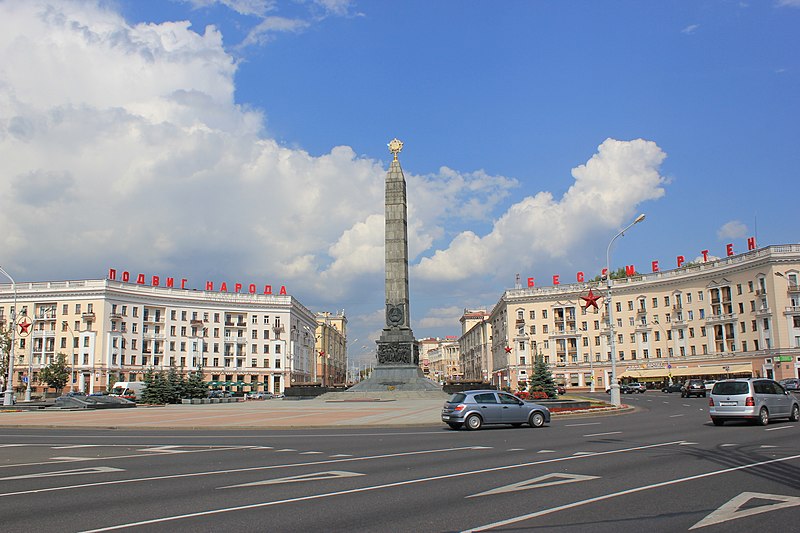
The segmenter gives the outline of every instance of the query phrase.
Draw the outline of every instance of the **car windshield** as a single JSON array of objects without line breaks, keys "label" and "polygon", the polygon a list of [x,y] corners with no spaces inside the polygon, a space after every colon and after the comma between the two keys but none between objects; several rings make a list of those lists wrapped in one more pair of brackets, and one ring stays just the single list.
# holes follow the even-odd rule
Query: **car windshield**
[{"label": "car windshield", "polygon": [[459,403],[463,402],[466,398],[466,395],[462,393],[456,393],[450,398],[449,402],[452,403]]},{"label": "car windshield", "polygon": [[712,394],[725,395],[736,395],[747,394],[749,391],[748,382],[717,382],[712,390]]}]

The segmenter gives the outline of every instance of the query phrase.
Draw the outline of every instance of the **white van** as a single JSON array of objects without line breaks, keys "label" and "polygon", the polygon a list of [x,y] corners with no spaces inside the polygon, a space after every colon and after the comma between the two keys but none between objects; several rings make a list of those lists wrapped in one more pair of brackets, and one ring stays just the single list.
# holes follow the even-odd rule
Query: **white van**
[{"label": "white van", "polygon": [[121,397],[134,401],[140,400],[145,387],[145,382],[116,382],[113,387],[109,395]]}]

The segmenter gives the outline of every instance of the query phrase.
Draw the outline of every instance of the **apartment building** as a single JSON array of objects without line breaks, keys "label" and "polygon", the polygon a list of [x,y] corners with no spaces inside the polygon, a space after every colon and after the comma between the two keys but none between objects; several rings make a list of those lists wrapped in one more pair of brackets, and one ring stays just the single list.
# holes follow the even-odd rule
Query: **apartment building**
[{"label": "apartment building", "polygon": [[491,343],[492,337],[491,324],[489,320],[489,314],[486,309],[479,309],[473,310],[465,309],[460,319],[461,327],[461,335],[459,339],[459,347],[464,379],[468,381],[489,381],[490,370],[494,368],[492,357]]},{"label": "apartment building", "polygon": [[[614,335],[617,379],[660,382],[694,377],[763,376],[777,379],[800,377],[800,244],[770,246],[719,259],[711,259],[672,270],[612,279],[611,318],[609,322],[608,293],[605,281],[506,290],[490,313],[488,320],[491,331],[491,359],[481,371],[489,374],[493,384],[514,389],[525,385],[538,356],[548,363],[557,382],[573,388],[594,387],[602,391],[610,385],[612,369],[610,335]],[[587,304],[599,295],[597,308]]]},{"label": "apartment building", "polygon": [[347,364],[346,349],[347,321],[344,311],[339,313],[321,312],[316,314],[316,329],[315,333],[316,343],[316,360],[314,371],[313,381],[320,383],[324,386],[345,385],[347,377]]},{"label": "apartment building", "polygon": [[241,392],[260,390],[280,393],[293,382],[309,381],[313,370],[317,317],[292,296],[188,289],[132,283],[107,279],[92,280],[29,282],[0,285],[0,327],[9,330],[15,300],[17,322],[29,324],[18,328],[13,352],[15,388],[31,376],[34,392],[42,390],[36,375],[60,353],[65,354],[72,373],[67,389],[90,393],[104,389],[115,380],[141,381],[146,369],[164,370],[173,365],[186,372],[202,366],[207,382]]}]

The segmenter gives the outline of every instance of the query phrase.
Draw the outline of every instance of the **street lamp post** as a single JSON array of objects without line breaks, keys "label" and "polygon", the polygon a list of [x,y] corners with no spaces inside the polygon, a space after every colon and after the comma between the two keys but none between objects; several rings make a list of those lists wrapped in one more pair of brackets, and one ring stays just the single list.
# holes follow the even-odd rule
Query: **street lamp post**
[{"label": "street lamp post", "polygon": [[12,329],[12,341],[9,353],[9,360],[6,387],[3,404],[6,405],[13,405],[13,388],[12,384],[13,378],[14,354],[16,339],[16,334],[17,326],[16,322],[17,308],[17,294],[15,280],[0,266],[0,272],[4,275],[11,281],[13,294],[14,294],[14,305],[10,316]]},{"label": "street lamp post", "polygon": [[607,312],[609,323],[609,337],[611,357],[611,380],[610,389],[611,403],[616,406],[621,405],[619,386],[617,379],[614,329],[612,295],[612,280],[610,266],[610,254],[611,248],[616,239],[624,235],[624,233],[634,225],[644,220],[645,214],[640,214],[636,219],[613,237],[609,243],[607,250],[607,262],[606,266],[607,288],[606,302],[607,306]]}]

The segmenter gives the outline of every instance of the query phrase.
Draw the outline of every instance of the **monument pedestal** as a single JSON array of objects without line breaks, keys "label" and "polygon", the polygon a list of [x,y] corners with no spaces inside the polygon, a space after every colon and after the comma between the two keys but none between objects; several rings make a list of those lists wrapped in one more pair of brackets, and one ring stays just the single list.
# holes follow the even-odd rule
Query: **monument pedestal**
[{"label": "monument pedestal", "polygon": [[369,378],[350,387],[347,392],[377,392],[398,391],[402,392],[411,391],[442,391],[441,386],[424,376],[422,369],[415,365],[399,364],[386,364],[376,366]]}]

